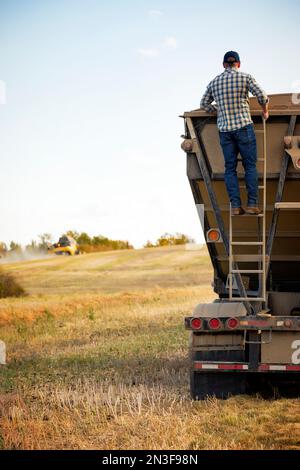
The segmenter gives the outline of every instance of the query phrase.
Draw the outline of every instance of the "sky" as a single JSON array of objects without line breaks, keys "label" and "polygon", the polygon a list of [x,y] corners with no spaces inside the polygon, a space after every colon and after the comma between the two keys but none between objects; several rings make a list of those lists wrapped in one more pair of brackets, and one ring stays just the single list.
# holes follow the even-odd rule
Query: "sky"
[{"label": "sky", "polygon": [[300,72],[298,27],[300,8],[299,0],[271,1],[252,0],[250,4],[243,1],[159,0],[0,0],[0,239],[8,243],[11,239],[25,244],[46,231],[55,239],[68,229],[103,235],[116,239],[126,239],[139,248],[148,240],[155,240],[165,232],[188,234],[199,242],[203,241],[201,228],[186,175],[186,158],[180,147],[184,121],[178,116],[185,111],[199,107],[199,101],[209,81],[222,71],[222,57],[227,50],[236,50],[240,53],[243,70],[252,74],[268,93],[295,92],[295,83],[300,83]]}]

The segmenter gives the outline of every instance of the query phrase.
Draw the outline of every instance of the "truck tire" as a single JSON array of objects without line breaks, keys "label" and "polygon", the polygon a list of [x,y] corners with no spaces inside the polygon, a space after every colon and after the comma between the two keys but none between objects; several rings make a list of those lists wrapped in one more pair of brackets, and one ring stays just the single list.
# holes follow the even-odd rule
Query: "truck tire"
[{"label": "truck tire", "polygon": [[220,399],[225,399],[231,396],[246,393],[246,374],[237,372],[199,372],[191,371],[191,397],[195,400],[201,400],[213,396]]}]

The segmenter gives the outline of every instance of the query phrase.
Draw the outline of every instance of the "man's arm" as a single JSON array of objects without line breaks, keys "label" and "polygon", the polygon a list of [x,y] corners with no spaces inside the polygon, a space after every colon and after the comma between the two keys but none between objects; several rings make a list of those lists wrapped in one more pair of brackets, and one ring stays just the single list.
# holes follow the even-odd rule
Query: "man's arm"
[{"label": "man's arm", "polygon": [[209,84],[201,100],[200,104],[200,108],[202,108],[206,111],[212,113],[212,112],[216,112],[217,110],[216,106],[211,104],[214,100],[211,90],[210,84]]},{"label": "man's arm", "polygon": [[262,115],[265,120],[267,120],[269,116],[268,105],[268,103],[267,103],[263,105],[262,106],[262,111],[263,109]]},{"label": "man's arm", "polygon": [[267,95],[264,91],[258,84],[254,78],[250,74],[249,77],[249,90],[257,99],[262,108],[263,112],[262,113],[264,119],[268,119],[269,115],[268,111],[268,107],[269,99]]}]

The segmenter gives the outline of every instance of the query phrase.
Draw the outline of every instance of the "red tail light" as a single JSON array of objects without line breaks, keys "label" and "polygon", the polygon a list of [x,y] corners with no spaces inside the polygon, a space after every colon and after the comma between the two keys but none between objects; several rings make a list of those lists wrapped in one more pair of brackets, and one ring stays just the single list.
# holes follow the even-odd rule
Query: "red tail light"
[{"label": "red tail light", "polygon": [[221,322],[220,320],[216,318],[211,318],[213,319],[210,319],[208,324],[209,324],[210,329],[216,330],[220,328],[221,326]]},{"label": "red tail light", "polygon": [[235,318],[231,318],[227,320],[226,325],[228,328],[233,329],[237,328],[237,327],[239,323],[237,319]]},{"label": "red tail light", "polygon": [[207,233],[207,241],[212,242],[219,242],[221,237],[221,235],[218,229],[210,229]]},{"label": "red tail light", "polygon": [[202,325],[202,320],[199,318],[193,318],[191,321],[191,327],[194,329],[201,329]]}]

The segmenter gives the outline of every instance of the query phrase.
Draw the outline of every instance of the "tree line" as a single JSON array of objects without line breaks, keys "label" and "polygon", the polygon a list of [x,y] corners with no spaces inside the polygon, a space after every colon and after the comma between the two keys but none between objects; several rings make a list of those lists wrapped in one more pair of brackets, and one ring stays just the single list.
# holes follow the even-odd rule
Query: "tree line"
[{"label": "tree line", "polygon": [[184,234],[179,233],[173,234],[166,233],[161,236],[154,242],[149,241],[149,239],[147,242],[144,246],[144,248],[152,248],[165,246],[169,246],[184,245],[190,243],[195,243],[195,240],[188,236]]},{"label": "tree line", "polygon": [[111,250],[134,249],[133,245],[129,241],[125,240],[114,240],[107,237],[101,235],[91,236],[84,232],[80,233],[76,231],[71,230],[67,232],[66,231],[66,235],[73,238],[77,243],[79,247],[80,251],[88,253],[89,252]]},{"label": "tree line", "polygon": [[[132,249],[135,247],[126,240],[114,240],[101,235],[93,236],[88,235],[86,232],[80,232],[69,230],[64,235],[72,238],[76,241],[81,252],[89,252],[111,250]],[[45,233],[38,236],[38,240],[33,240],[24,247],[14,241],[10,242],[9,246],[2,242],[0,242],[0,255],[21,253],[24,251],[30,254],[41,253],[46,253],[55,241],[50,233]]]},{"label": "tree line", "polygon": [[[86,232],[78,232],[74,230],[69,230],[64,234],[74,239],[77,243],[81,252],[91,252],[111,250],[134,249],[134,247],[128,240],[114,240],[101,235],[91,236]],[[20,254],[24,251],[30,254],[41,253],[46,253],[54,242],[53,236],[49,233],[44,233],[39,235],[37,240],[33,240],[24,247],[12,240],[8,246],[4,243],[0,241],[0,256],[11,253],[12,254]],[[193,239],[187,235],[180,233],[173,234],[165,233],[153,242],[149,240],[144,244],[144,248],[151,248],[169,246],[184,245],[188,243],[194,243]]]}]

